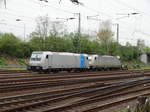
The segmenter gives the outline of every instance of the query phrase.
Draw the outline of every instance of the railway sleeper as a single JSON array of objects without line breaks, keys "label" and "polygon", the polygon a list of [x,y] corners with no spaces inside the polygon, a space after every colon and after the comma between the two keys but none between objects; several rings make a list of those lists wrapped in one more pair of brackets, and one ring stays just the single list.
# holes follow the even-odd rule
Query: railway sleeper
[{"label": "railway sleeper", "polygon": [[[24,107],[33,106],[33,105],[36,106],[40,105],[42,102],[42,105],[46,105],[46,103],[49,103],[50,101],[51,100],[47,100],[43,101],[38,100],[39,102],[32,103],[25,105],[27,106],[24,105],[20,107],[15,108],[16,110],[24,108]],[[53,101],[56,100],[57,102],[57,98],[52,100],[51,101],[55,102]],[[10,112],[12,111],[8,111],[6,112]],[[12,110],[12,109],[11,108],[11,110]],[[44,104],[43,104],[43,103],[44,103]]]}]

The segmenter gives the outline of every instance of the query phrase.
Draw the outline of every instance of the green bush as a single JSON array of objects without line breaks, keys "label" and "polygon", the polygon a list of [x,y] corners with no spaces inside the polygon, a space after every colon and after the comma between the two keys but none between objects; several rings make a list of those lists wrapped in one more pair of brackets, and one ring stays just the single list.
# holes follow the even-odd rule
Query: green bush
[{"label": "green bush", "polygon": [[29,42],[23,42],[18,38],[13,35],[14,34],[4,33],[6,34],[1,34],[0,37],[0,53],[3,54],[4,54],[15,57],[25,57],[30,55],[32,51],[31,52],[31,48],[29,44],[27,43]]},{"label": "green bush", "polygon": [[97,40],[91,41],[90,39],[91,37],[87,35],[83,35],[83,34],[78,37],[78,35],[71,33],[72,34],[67,34],[64,36],[56,36],[58,37],[48,36],[44,41],[43,38],[39,37],[30,36],[31,39],[29,41],[25,42],[24,42],[17,37],[10,33],[3,33],[5,34],[0,34],[0,54],[5,54],[14,57],[22,58],[25,57],[30,57],[32,51],[50,51],[69,52],[74,52],[89,53],[89,54],[94,53],[99,54],[118,55],[120,56],[122,60],[126,60],[126,61],[130,60],[130,61],[138,59],[140,52],[137,47],[129,45],[130,46],[123,46],[113,41],[108,44],[106,50],[106,45],[104,45],[98,41]]},{"label": "green bush", "polygon": [[2,57],[0,57],[0,65],[8,65],[6,63],[6,59]]},{"label": "green bush", "polygon": [[25,60],[20,58],[18,58],[17,61],[20,65],[27,65]]}]

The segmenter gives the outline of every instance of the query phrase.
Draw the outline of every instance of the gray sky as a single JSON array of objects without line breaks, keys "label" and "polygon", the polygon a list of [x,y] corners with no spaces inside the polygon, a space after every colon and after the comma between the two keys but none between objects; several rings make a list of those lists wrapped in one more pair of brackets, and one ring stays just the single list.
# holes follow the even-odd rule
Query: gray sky
[{"label": "gray sky", "polygon": [[[15,35],[23,37],[24,33],[24,25],[25,27],[25,31],[26,35],[27,35],[33,31],[34,31],[36,23],[35,22],[35,18],[39,16],[46,15],[46,14],[50,17],[52,21],[59,21],[55,18],[68,18],[73,17],[77,18],[79,17],[73,13],[81,13],[81,22],[82,32],[91,34],[90,33],[98,30],[101,22],[106,20],[110,20],[114,23],[119,23],[120,27],[120,40],[119,38],[120,43],[125,44],[127,41],[135,45],[138,38],[145,40],[146,45],[150,46],[150,6],[150,0],[78,0],[83,3],[84,3],[84,6],[80,6],[72,4],[69,0],[62,0],[61,4],[59,4],[59,0],[48,0],[49,2],[48,3],[42,2],[38,0],[7,0],[7,9],[5,9],[3,0],[0,0],[0,31],[3,32],[13,32]],[[63,23],[67,26],[68,31],[77,31],[78,25],[78,19],[74,19],[76,20],[71,20]],[[93,16],[96,15],[100,15],[95,18],[100,19],[103,21],[87,20],[87,16]],[[141,13],[137,15],[133,15],[129,17],[123,17],[127,15],[119,15],[122,14],[134,13],[132,12],[136,12]],[[117,26],[113,25],[112,28],[115,33],[116,31],[116,27]],[[23,21],[14,21],[18,18],[22,20]],[[115,34],[114,39],[117,38]]]}]

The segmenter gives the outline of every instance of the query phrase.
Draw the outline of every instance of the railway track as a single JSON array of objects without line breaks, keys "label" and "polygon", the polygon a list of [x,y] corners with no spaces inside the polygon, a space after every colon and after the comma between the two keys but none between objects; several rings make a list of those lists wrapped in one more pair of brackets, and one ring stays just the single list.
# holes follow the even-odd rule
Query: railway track
[{"label": "railway track", "polygon": [[[4,95],[0,95],[0,112],[58,112],[97,112],[105,109],[109,107],[134,100],[140,95],[150,95],[150,69],[145,71],[123,71],[105,72],[100,73],[96,72],[72,73],[67,73],[65,76],[65,73],[53,74],[38,74],[34,74],[30,73],[23,75],[24,74],[19,75],[19,73],[16,75],[8,74],[0,75],[0,93]],[[10,96],[6,96],[8,92]],[[17,94],[19,92],[22,94]]]},{"label": "railway track", "polygon": [[15,82],[19,81],[17,82],[23,81],[27,81],[40,80],[44,80],[46,79],[57,80],[55,79],[59,80],[66,79],[85,78],[89,78],[98,77],[96,78],[102,77],[100,78],[107,77],[113,77],[117,76],[115,77],[128,76],[137,76],[137,74],[142,74],[140,75],[146,76],[147,74],[147,77],[150,73],[141,73],[143,74],[139,73],[134,74],[132,73],[125,73],[127,74],[123,73],[116,73],[112,74],[106,74],[108,75],[104,74],[88,74],[72,75],[62,75],[64,76],[60,75],[55,76],[49,75],[35,75],[37,74],[31,75],[23,75],[23,76],[21,75],[18,77],[19,76],[15,77],[17,76],[3,77],[5,76],[1,77],[0,75],[0,79],[4,79],[0,81],[0,83],[7,82]]},{"label": "railway track", "polygon": [[[145,90],[150,89],[150,86],[142,88],[144,87],[142,86],[140,85],[146,84],[150,84],[150,79],[146,79],[142,80],[138,80],[126,82],[114,83],[110,85],[100,86],[91,87],[82,89],[82,90],[83,91],[76,90],[64,91],[56,92],[56,94],[53,93],[53,94],[49,92],[45,93],[34,94],[30,95],[18,96],[7,98],[0,99],[1,103],[0,102],[0,107],[2,112],[6,112],[19,111],[19,112],[24,111],[36,112],[38,108],[39,110],[40,108],[41,112],[50,112],[48,111],[55,112],[60,112],[61,110],[65,111],[64,110],[79,106],[81,106],[93,103],[95,102],[104,100],[104,98],[107,99],[111,97],[118,96],[119,94],[122,95],[136,92]],[[68,101],[65,105],[61,102],[64,102],[64,100]],[[136,88],[139,86],[140,86],[142,87]],[[73,100],[73,99],[77,99],[78,100]],[[3,103],[3,102],[7,102],[8,103]],[[77,89],[81,89],[81,88],[79,88]],[[124,91],[127,90],[129,91]],[[133,89],[134,87],[134,91]]]},{"label": "railway track", "polygon": [[62,86],[73,85],[77,84],[90,83],[97,83],[99,82],[104,83],[112,81],[126,80],[130,79],[143,78],[145,76],[149,76],[149,74],[144,74],[146,75],[140,74],[136,75],[132,75],[122,76],[116,76],[100,77],[96,77],[88,78],[90,77],[79,78],[75,79],[77,78],[66,79],[69,77],[65,77],[65,79],[60,79],[54,80],[47,78],[38,79],[34,78],[36,79],[30,79],[30,78],[25,79],[23,78],[24,79],[14,80],[4,80],[0,81],[0,91],[3,92],[21,90],[27,89],[40,88],[47,87]]},{"label": "railway track", "polygon": [[[124,70],[110,71],[101,71],[97,72],[97,71],[92,72],[94,71],[82,72],[74,72],[76,73],[72,72],[68,72],[70,73],[66,72],[53,73],[49,73],[50,75],[54,76],[61,75],[59,74],[63,75],[67,75],[82,74],[89,74],[87,73],[93,74],[97,74],[97,73],[105,75],[122,74],[133,73],[137,73],[146,72],[144,73],[149,72],[150,72],[150,70],[148,69],[146,70]],[[18,75],[17,74],[19,74],[19,75],[24,73],[36,74],[26,70],[0,70],[0,76],[4,76],[2,75],[7,76],[11,76],[11,74],[14,74],[13,77],[14,75],[15,77],[15,72],[17,77]]]},{"label": "railway track", "polygon": [[[16,76],[13,75],[9,76],[1,76],[0,74],[0,85],[5,84],[9,84],[13,83],[11,84],[17,83],[30,82],[28,81],[32,82],[36,81],[36,82],[40,80],[40,81],[44,80],[43,81],[45,80],[52,81],[67,79],[72,80],[70,79],[75,79],[80,78],[78,79],[85,78],[94,78],[94,77],[103,79],[105,76],[105,78],[110,76],[111,77],[109,78],[114,77],[116,76],[117,79],[117,76],[119,77],[123,76],[121,77],[140,77],[140,73],[142,77],[143,76],[148,76],[150,73],[138,72],[133,72],[133,70],[131,74],[131,72],[121,72],[105,73],[100,73],[94,72],[86,74],[85,73],[75,74],[76,73],[72,74],[68,75],[69,74],[65,75],[64,74],[62,75],[63,74],[58,75],[54,75],[44,74],[38,75],[40,74],[36,75],[38,74],[28,74]],[[139,73],[139,76],[136,74]]]},{"label": "railway track", "polygon": [[29,71],[25,70],[0,70],[0,74],[4,74],[17,73],[29,73]]}]

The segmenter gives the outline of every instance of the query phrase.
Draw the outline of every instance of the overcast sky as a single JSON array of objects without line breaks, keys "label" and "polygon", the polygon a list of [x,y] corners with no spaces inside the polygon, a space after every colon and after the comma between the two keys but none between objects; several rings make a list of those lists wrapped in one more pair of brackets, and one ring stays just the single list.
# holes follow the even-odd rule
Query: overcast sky
[{"label": "overcast sky", "polygon": [[[68,18],[72,17],[77,18],[79,17],[73,13],[81,13],[81,22],[82,32],[91,34],[91,32],[93,32],[98,31],[101,22],[104,21],[108,20],[112,21],[113,24],[118,23],[120,24],[119,40],[121,44],[125,44],[127,41],[135,45],[137,40],[137,39],[141,39],[145,40],[146,45],[150,46],[150,0],[78,0],[84,4],[84,6],[76,5],[71,3],[70,0],[63,0],[59,5],[59,0],[48,0],[48,3],[42,2],[38,0],[6,0],[7,2],[7,9],[5,9],[3,0],[0,0],[0,32],[13,32],[14,34],[23,38],[24,32],[24,28],[25,26],[25,31],[26,37],[27,39],[27,35],[33,31],[34,31],[36,25],[35,20],[36,17],[41,16],[48,15],[51,19],[53,21],[59,21],[55,18]],[[65,21],[64,23],[67,27],[68,31],[77,31],[78,25],[78,19],[73,19],[75,20]],[[102,21],[91,20],[87,20],[87,16],[96,16],[94,15],[99,15],[94,18],[99,19]],[[136,15],[132,15],[128,17],[126,17],[128,13],[134,13],[136,12],[141,14]],[[114,24],[111,29],[116,33],[116,27]],[[21,19],[23,21],[14,21],[17,19]],[[116,35],[115,34],[114,39],[116,39]],[[62,22],[64,21],[62,20],[58,20]]]}]

